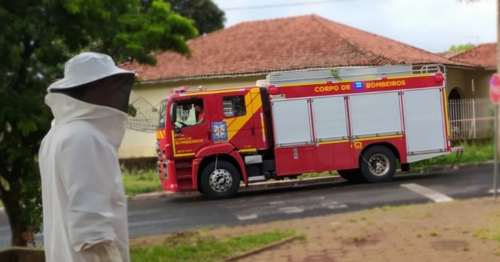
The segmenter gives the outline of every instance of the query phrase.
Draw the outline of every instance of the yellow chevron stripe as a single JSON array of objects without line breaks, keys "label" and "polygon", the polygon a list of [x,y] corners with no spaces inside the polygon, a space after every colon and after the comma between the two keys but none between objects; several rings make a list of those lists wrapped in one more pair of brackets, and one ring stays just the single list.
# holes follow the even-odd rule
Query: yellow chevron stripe
[{"label": "yellow chevron stripe", "polygon": [[165,132],[167,131],[163,130],[157,130],[156,133],[156,138],[159,139],[164,139],[165,136]]},{"label": "yellow chevron stripe", "polygon": [[[245,96],[245,104],[247,114],[249,112],[249,108],[251,105],[251,92],[248,92]],[[228,131],[230,126],[231,127],[235,120],[241,117],[233,117],[229,123],[227,123],[227,127]],[[226,119],[223,120],[226,121]]]},{"label": "yellow chevron stripe", "polygon": [[255,114],[257,112],[258,112],[262,105],[262,102],[260,98],[260,92],[258,88],[252,88],[245,96],[246,108],[247,114],[243,116],[237,117],[234,120],[231,124],[231,128],[230,130],[228,124],[228,141],[230,141]]}]

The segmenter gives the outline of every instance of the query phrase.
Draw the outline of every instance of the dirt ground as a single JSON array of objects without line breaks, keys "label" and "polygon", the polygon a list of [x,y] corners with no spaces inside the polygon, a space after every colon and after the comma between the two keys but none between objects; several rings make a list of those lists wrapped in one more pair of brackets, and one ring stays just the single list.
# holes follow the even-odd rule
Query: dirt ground
[{"label": "dirt ground", "polygon": [[[434,261],[438,262],[477,261],[483,262],[500,261],[500,198],[496,201],[491,198],[483,198],[463,201],[456,201],[445,203],[379,208],[350,213],[243,226],[216,228],[209,232],[220,238],[262,232],[278,229],[282,230],[293,229],[299,234],[304,234],[306,239],[300,239],[285,245],[239,260],[240,262],[247,261],[310,261],[340,261],[345,262],[366,261],[383,262],[392,261],[417,262]],[[155,242],[155,238],[131,240],[131,245],[148,244]]]}]

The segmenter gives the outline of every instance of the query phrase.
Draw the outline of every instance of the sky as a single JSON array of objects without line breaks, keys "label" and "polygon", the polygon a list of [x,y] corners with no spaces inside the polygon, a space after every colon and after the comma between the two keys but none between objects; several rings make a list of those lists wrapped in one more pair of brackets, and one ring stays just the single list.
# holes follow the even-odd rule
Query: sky
[{"label": "sky", "polygon": [[[445,51],[452,45],[471,43],[475,44],[482,43],[496,42],[496,0],[480,0],[474,3],[468,3],[458,0],[333,0],[329,2],[317,0],[213,0],[226,14],[226,28],[245,21],[259,20],[315,14],[324,18],[399,41],[431,52],[440,52]],[[253,9],[233,9],[238,8],[286,4],[307,3],[303,5],[272,7]],[[315,2],[322,2],[324,3],[312,4]]]}]

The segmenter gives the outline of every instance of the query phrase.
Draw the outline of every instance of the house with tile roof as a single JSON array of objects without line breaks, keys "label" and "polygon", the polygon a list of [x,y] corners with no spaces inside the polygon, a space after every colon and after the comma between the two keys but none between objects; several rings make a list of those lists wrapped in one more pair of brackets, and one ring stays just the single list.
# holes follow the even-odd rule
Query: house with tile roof
[{"label": "house with tile roof", "polygon": [[497,43],[482,43],[471,49],[454,54],[450,59],[455,60],[453,61],[463,62],[475,65],[486,70],[496,70],[497,60]]},{"label": "house with tile roof", "polygon": [[462,73],[459,77],[461,81],[453,82],[458,84],[462,81],[462,85],[457,85],[455,89],[451,89],[449,95],[450,99],[471,98],[481,98],[488,97],[489,84],[492,74],[496,72],[497,55],[496,51],[497,43],[484,43],[466,51],[455,52],[446,54],[443,54],[444,57],[454,61],[470,64],[470,68],[462,70]]},{"label": "house with tile roof", "polygon": [[[172,52],[157,53],[157,65],[150,66],[131,63],[120,65],[124,69],[135,70],[142,83],[134,87],[134,91],[153,105],[158,105],[163,98],[169,94],[172,88],[180,86],[202,87],[208,89],[255,85],[257,80],[264,79],[268,72],[338,67],[410,64],[417,66],[425,64],[443,64],[448,68],[447,77],[450,91],[456,88],[463,97],[483,96],[488,93],[482,92],[474,94],[468,91],[466,85],[466,71],[476,71],[480,64],[471,64],[468,59],[452,59],[436,54],[381,36],[328,20],[316,15],[301,16],[257,21],[245,22],[192,39],[188,43],[193,55],[187,58]],[[120,158],[155,157],[154,143],[155,139],[154,134],[128,130],[120,151]]]}]

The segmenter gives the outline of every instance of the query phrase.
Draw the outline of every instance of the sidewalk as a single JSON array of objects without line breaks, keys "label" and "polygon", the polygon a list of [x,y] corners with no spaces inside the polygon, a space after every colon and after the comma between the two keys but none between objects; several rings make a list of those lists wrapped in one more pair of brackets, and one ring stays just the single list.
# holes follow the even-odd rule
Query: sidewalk
[{"label": "sidewalk", "polygon": [[263,232],[275,229],[295,229],[297,233],[306,235],[306,240],[297,240],[291,243],[238,260],[251,262],[258,261],[343,261],[367,261],[380,262],[395,261],[414,262],[434,261],[439,262],[476,261],[481,262],[500,261],[500,198],[496,202],[491,198],[465,200],[445,203],[395,207],[388,207],[343,214],[243,226],[213,229],[212,233],[221,236],[230,236]]}]

